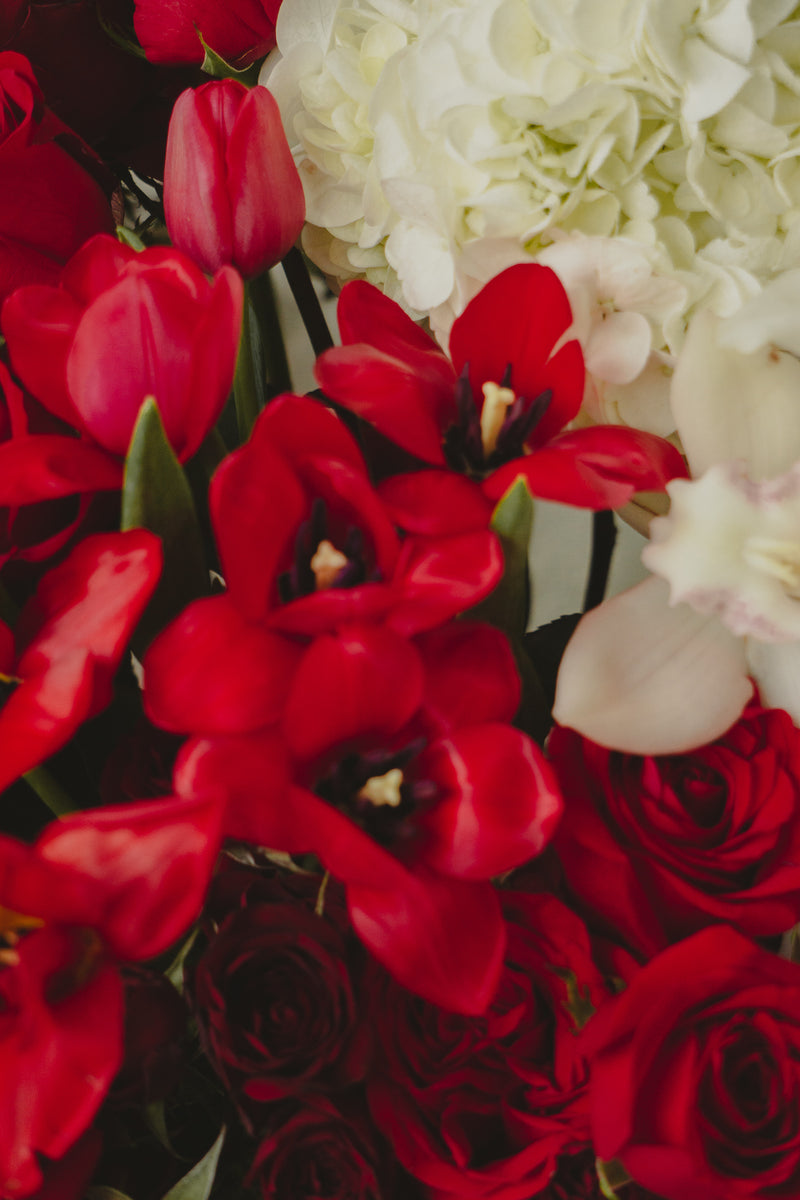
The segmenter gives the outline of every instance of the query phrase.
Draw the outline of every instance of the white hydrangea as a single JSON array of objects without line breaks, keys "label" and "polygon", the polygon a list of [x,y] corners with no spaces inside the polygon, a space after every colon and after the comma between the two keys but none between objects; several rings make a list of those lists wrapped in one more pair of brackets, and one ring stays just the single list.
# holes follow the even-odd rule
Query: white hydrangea
[{"label": "white hydrangea", "polygon": [[[283,0],[277,27],[279,52],[267,62],[262,78],[278,99],[305,186],[308,210],[305,248],[323,270],[342,281],[359,275],[375,282],[413,314],[430,315],[440,338],[485,278],[511,261],[541,254],[557,237],[624,238],[647,261],[650,276],[643,307],[622,303],[619,313],[640,312],[651,332],[642,370],[663,374],[679,347],[689,314],[703,305],[724,316],[734,312],[773,275],[800,262],[800,8],[791,0],[358,0]],[[625,390],[634,383],[600,375],[597,398],[606,419],[625,419]],[[629,314],[618,326],[630,358],[633,323]]]}]

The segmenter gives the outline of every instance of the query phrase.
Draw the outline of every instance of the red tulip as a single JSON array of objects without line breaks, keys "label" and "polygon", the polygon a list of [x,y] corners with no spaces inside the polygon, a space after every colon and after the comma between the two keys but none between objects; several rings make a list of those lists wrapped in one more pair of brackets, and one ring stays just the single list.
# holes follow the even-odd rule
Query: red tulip
[{"label": "red tulip", "polygon": [[134,29],[149,61],[154,63],[177,64],[202,63],[204,54],[199,35],[222,58],[238,67],[242,67],[264,56],[275,44],[275,25],[281,0],[226,0],[225,4],[216,0],[135,0]]},{"label": "red tulip", "polygon": [[120,1065],[123,1046],[123,994],[118,962],[142,960],[163,952],[198,914],[219,844],[219,806],[212,800],[189,802],[169,798],[89,811],[52,823],[32,847],[0,835],[0,1066],[4,1080],[0,1104],[0,1193],[5,1197],[28,1197],[43,1182],[39,1155],[60,1159],[93,1118]]},{"label": "red tulip", "polygon": [[52,413],[82,434],[81,440],[58,434],[21,436],[0,447],[0,505],[15,505],[120,487],[123,462],[141,405],[148,396],[155,396],[169,442],[182,462],[195,453],[220,414],[233,380],[240,331],[243,293],[241,280],[232,268],[223,268],[211,282],[178,251],[158,247],[137,253],[110,237],[98,236],[87,243],[63,270],[59,287],[33,286],[18,289],[2,308],[2,324],[14,368],[30,392]]},{"label": "red tulip", "polygon": [[299,236],[306,212],[302,185],[285,136],[277,104],[268,89],[257,86],[250,90],[234,80],[224,79],[182,93],[175,104],[168,134],[164,181],[165,214],[172,242],[204,270],[210,273],[229,263],[245,277],[254,277],[281,260]]}]

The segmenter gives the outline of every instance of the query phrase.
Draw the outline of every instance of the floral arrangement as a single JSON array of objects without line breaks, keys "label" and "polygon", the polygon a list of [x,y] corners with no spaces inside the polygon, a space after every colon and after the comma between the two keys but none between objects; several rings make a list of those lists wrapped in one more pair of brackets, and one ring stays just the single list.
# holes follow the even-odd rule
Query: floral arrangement
[{"label": "floral arrangement", "polygon": [[[4,1067],[0,1159],[1,1200],[790,1200],[800,1194],[800,518],[799,8],[785,0],[352,0],[14,0],[0,16],[0,390],[0,1058]],[[537,500],[591,511],[594,531],[584,609],[538,627],[530,590],[530,534]],[[313,392],[293,389],[271,271],[284,271],[315,359]],[[647,533],[644,582],[606,600],[617,511]],[[339,293],[335,341],[319,305],[322,272]]]}]

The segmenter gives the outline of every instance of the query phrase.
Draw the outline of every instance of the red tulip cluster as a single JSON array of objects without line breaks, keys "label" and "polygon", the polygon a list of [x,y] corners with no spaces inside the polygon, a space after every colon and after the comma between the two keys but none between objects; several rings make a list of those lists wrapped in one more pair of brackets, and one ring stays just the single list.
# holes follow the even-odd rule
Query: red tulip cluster
[{"label": "red tulip cluster", "polygon": [[[800,920],[800,735],[787,713],[753,704],[721,739],[680,757],[625,756],[553,725],[548,695],[565,640],[559,625],[527,634],[532,496],[600,512],[687,474],[676,447],[654,435],[579,421],[586,375],[567,294],[551,269],[517,264],[489,281],[454,323],[447,353],[376,287],[356,281],[343,288],[338,311],[341,343],[317,357],[318,394],[296,395],[265,367],[279,333],[264,274],[283,260],[310,331],[318,317],[296,243],[304,220],[303,192],[272,96],[243,72],[182,92],[169,128],[147,127],[160,167],[149,182],[119,139],[103,159],[55,116],[28,60],[1,52],[0,360],[0,788],[0,1060],[3,1065],[1,1200],[81,1200],[86,1194],[166,1200],[179,1196],[290,1200],[598,1200],[618,1189],[627,1200],[787,1200],[800,1194],[800,971],[788,933]],[[1,44],[17,46],[44,29],[138,45],[136,104],[169,94],[165,63],[248,69],[273,47],[277,2],[42,5],[17,1],[0,20]]]}]

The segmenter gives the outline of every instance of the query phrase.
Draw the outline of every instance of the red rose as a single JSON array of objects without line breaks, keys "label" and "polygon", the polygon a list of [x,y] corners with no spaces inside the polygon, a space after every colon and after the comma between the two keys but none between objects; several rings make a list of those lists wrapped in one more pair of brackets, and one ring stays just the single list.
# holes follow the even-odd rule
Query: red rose
[{"label": "red rose", "polygon": [[753,938],[783,933],[800,919],[800,735],[786,712],[752,707],[721,739],[684,755],[639,757],[605,749],[568,730],[556,727],[547,746],[565,795],[566,813],[555,838],[570,888],[606,932],[646,957],[711,923],[727,922]]},{"label": "red rose", "polygon": [[619,1159],[635,1180],[669,1200],[786,1200],[800,1195],[800,968],[752,944],[730,928],[718,927],[703,931],[661,953],[634,978],[627,989],[590,1021],[583,1040],[592,1060],[591,1098],[594,1145],[602,1160]]},{"label": "red rose", "polygon": [[250,1178],[257,1182],[264,1200],[299,1200],[316,1196],[331,1200],[389,1200],[382,1149],[376,1142],[376,1131],[365,1122],[348,1118],[328,1103],[297,1111],[287,1120],[274,1120],[274,1131],[264,1139],[258,1151]]},{"label": "red rose", "polygon": [[226,61],[242,67],[264,56],[275,44],[275,25],[281,0],[228,0],[224,5],[215,0],[135,0],[134,24],[137,36],[150,62],[169,64],[202,63],[204,55],[201,39]]},{"label": "red rose", "polygon": [[[217,932],[196,964],[188,981],[204,1048],[228,1087],[235,1092],[241,1089],[251,1100],[262,1101],[344,1086],[360,1079],[364,1074],[369,1033],[359,1013],[348,964],[352,951],[342,899],[335,896],[335,883],[326,889],[324,913],[317,915],[314,906],[322,877],[269,878],[242,869],[223,873],[210,902]],[[237,896],[224,919],[219,919],[219,882],[227,894]]]},{"label": "red rose", "polygon": [[549,1184],[560,1157],[589,1146],[587,1064],[576,1037],[576,1012],[584,1020],[606,997],[605,985],[591,959],[588,934],[581,921],[554,897],[505,893],[503,910],[508,923],[508,949],[497,995],[486,1017],[467,1017],[443,1011],[383,979],[372,988],[370,1020],[374,1022],[383,1056],[367,1087],[374,1117],[403,1165],[428,1186],[432,1200],[528,1200]]}]

